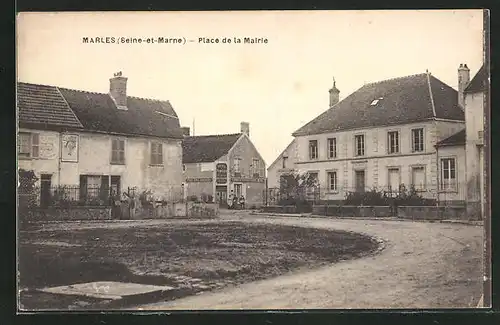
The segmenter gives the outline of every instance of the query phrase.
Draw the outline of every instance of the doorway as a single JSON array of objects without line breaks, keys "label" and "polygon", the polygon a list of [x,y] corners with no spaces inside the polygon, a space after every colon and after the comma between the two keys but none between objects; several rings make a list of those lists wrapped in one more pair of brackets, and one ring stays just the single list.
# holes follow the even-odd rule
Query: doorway
[{"label": "doorway", "polygon": [[364,192],[365,190],[365,171],[363,170],[356,170],[355,173],[355,188],[356,192]]},{"label": "doorway", "polygon": [[47,207],[50,205],[51,197],[51,184],[52,174],[41,174],[41,178],[40,197],[40,206],[43,207]]},{"label": "doorway", "polygon": [[220,206],[227,206],[227,186],[216,186],[216,199]]}]

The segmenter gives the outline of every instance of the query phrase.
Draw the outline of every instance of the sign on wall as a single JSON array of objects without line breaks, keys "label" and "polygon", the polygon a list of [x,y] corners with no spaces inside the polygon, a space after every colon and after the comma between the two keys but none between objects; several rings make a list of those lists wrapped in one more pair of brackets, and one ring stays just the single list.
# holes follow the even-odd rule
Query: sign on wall
[{"label": "sign on wall", "polygon": [[61,138],[62,142],[61,147],[61,160],[65,162],[78,162],[79,135],[69,134],[63,134]]},{"label": "sign on wall", "polygon": [[227,164],[223,163],[218,163],[216,166],[216,183],[219,184],[223,184],[227,183],[227,179],[228,171]]}]

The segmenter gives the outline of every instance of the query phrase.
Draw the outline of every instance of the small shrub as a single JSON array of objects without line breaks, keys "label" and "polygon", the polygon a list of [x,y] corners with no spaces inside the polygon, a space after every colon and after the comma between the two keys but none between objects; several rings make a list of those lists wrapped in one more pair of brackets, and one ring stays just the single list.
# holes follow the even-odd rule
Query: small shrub
[{"label": "small shrub", "polygon": [[188,196],[187,200],[191,202],[198,202],[198,197],[195,195],[190,195],[192,196]]},{"label": "small shrub", "polygon": [[362,205],[367,206],[385,206],[390,205],[391,200],[388,195],[388,193],[384,191],[380,191],[375,188],[371,190],[366,192],[348,192],[345,197],[343,204],[345,205],[360,206]]}]

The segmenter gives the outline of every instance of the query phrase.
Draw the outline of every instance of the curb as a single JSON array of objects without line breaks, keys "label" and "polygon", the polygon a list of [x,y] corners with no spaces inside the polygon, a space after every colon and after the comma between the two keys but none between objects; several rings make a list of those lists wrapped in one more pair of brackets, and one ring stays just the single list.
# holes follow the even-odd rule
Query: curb
[{"label": "curb", "polygon": [[409,219],[393,217],[342,217],[328,216],[308,214],[292,214],[274,213],[254,212],[249,215],[267,216],[284,217],[301,217],[330,219],[345,220],[375,220],[384,221],[417,222],[440,223],[457,224],[475,226],[483,226],[483,221],[452,220],[429,220],[421,219],[423,220],[415,219]]}]

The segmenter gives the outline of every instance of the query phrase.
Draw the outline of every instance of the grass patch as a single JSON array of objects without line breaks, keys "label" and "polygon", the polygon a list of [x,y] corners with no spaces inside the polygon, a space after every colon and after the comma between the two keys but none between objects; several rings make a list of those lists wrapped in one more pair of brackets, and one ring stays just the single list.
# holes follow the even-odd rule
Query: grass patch
[{"label": "grass patch", "polygon": [[[233,222],[221,223],[163,225],[159,227],[142,227],[45,231],[25,231],[20,233],[20,287],[34,288],[97,281],[118,281],[173,286],[183,290],[185,296],[201,290],[195,283],[202,283],[205,289],[253,281],[280,275],[298,268],[312,268],[337,261],[356,258],[370,253],[377,249],[377,242],[366,236],[348,232],[275,225],[255,225]],[[25,306],[36,304],[35,298],[30,298],[30,303],[25,302]],[[183,279],[174,279],[175,275],[183,275]]]}]

